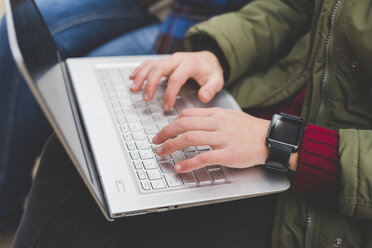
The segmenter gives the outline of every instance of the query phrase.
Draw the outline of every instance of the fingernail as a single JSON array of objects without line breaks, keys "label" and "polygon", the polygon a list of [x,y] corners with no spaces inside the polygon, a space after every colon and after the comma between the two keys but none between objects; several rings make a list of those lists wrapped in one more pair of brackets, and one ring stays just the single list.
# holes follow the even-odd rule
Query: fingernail
[{"label": "fingernail", "polygon": [[181,171],[181,165],[180,164],[176,164],[175,166],[175,170],[179,171],[180,169]]},{"label": "fingernail", "polygon": [[149,97],[148,94],[145,93],[143,96],[143,100],[146,101],[148,101]]},{"label": "fingernail", "polygon": [[158,135],[155,135],[152,140],[153,143],[156,143],[158,138]]},{"label": "fingernail", "polygon": [[133,90],[137,87],[136,86],[135,84],[131,84],[133,85],[129,88],[132,90]]},{"label": "fingernail", "polygon": [[208,100],[211,98],[211,94],[207,91],[205,91],[204,90],[203,95],[207,101]]},{"label": "fingernail", "polygon": [[159,156],[161,154],[162,150],[162,146],[160,146],[156,148],[156,152]]}]

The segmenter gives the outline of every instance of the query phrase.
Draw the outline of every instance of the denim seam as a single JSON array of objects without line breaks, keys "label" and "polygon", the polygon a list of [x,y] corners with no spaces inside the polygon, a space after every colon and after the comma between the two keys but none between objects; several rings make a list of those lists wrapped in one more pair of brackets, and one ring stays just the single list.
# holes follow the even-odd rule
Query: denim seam
[{"label": "denim seam", "polygon": [[[8,115],[8,121],[6,126],[7,132],[4,132],[7,134],[5,138],[4,145],[4,160],[3,158],[4,173],[1,173],[0,178],[1,179],[6,178],[5,177],[8,166],[9,160],[9,155],[12,138],[14,118],[16,110],[17,104],[17,100],[20,83],[20,80],[17,80],[19,76],[16,69],[14,71],[13,69],[13,74],[11,77],[11,82],[15,82],[12,86],[10,92],[10,96],[14,96],[10,100],[9,110]],[[0,196],[1,194],[1,187],[0,189]]]},{"label": "denim seam", "polygon": [[110,12],[106,11],[108,12],[97,12],[73,17],[69,19],[65,20],[50,27],[50,29],[52,36],[54,36],[61,32],[74,26],[80,25],[86,23],[95,21],[99,20],[122,19],[120,18],[127,19],[136,19],[138,15],[137,16],[137,12],[133,12],[133,14],[128,14],[127,11],[120,11]]},{"label": "denim seam", "polygon": [[31,247],[41,247],[46,239],[48,235],[53,228],[56,223],[60,220],[67,211],[68,210],[72,207],[74,200],[78,199],[78,196],[83,195],[79,193],[84,189],[78,189],[78,190],[70,192],[67,196],[61,203],[51,216],[51,217],[47,219],[45,223],[42,225],[38,234],[35,239],[32,243]]}]

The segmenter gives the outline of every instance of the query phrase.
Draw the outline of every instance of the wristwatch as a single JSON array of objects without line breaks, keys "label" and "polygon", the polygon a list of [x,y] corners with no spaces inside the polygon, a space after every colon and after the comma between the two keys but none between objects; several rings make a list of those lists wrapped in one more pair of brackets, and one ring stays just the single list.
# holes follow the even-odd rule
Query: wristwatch
[{"label": "wristwatch", "polygon": [[272,119],[267,135],[266,140],[269,150],[269,154],[266,163],[266,168],[282,172],[287,172],[289,168],[289,160],[291,153],[295,153],[299,150],[302,139],[306,125],[305,121],[299,117],[298,117],[282,113],[280,114],[275,114]]}]

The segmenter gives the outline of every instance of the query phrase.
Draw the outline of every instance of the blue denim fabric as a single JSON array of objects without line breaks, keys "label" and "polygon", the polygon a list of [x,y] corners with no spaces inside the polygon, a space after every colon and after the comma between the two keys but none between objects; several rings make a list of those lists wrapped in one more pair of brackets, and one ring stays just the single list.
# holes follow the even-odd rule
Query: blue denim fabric
[{"label": "blue denim fabric", "polygon": [[[40,152],[45,141],[52,131],[44,116],[15,65],[9,49],[5,19],[0,25],[0,231],[15,229],[22,213],[22,206],[31,185],[31,171],[37,156]],[[89,55],[139,54],[150,53],[149,47],[153,48],[154,38],[148,40],[147,44],[137,42],[138,31],[134,33],[135,40],[130,38],[132,31],[151,25],[150,30],[144,29],[145,33],[149,35],[149,30],[156,35],[156,19],[138,5],[138,0],[36,0],[47,24],[56,41],[58,47],[64,57],[73,57]],[[140,44],[138,50],[133,44]],[[103,45],[107,43],[113,45]]]}]

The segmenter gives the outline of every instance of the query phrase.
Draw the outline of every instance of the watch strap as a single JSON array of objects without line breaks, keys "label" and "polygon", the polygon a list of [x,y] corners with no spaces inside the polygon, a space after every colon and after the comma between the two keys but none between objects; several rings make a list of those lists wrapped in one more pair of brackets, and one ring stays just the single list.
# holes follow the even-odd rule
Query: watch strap
[{"label": "watch strap", "polygon": [[289,167],[289,159],[292,152],[292,147],[273,142],[268,143],[269,153],[268,158],[266,162],[266,167],[277,171],[284,172],[288,171]]}]

